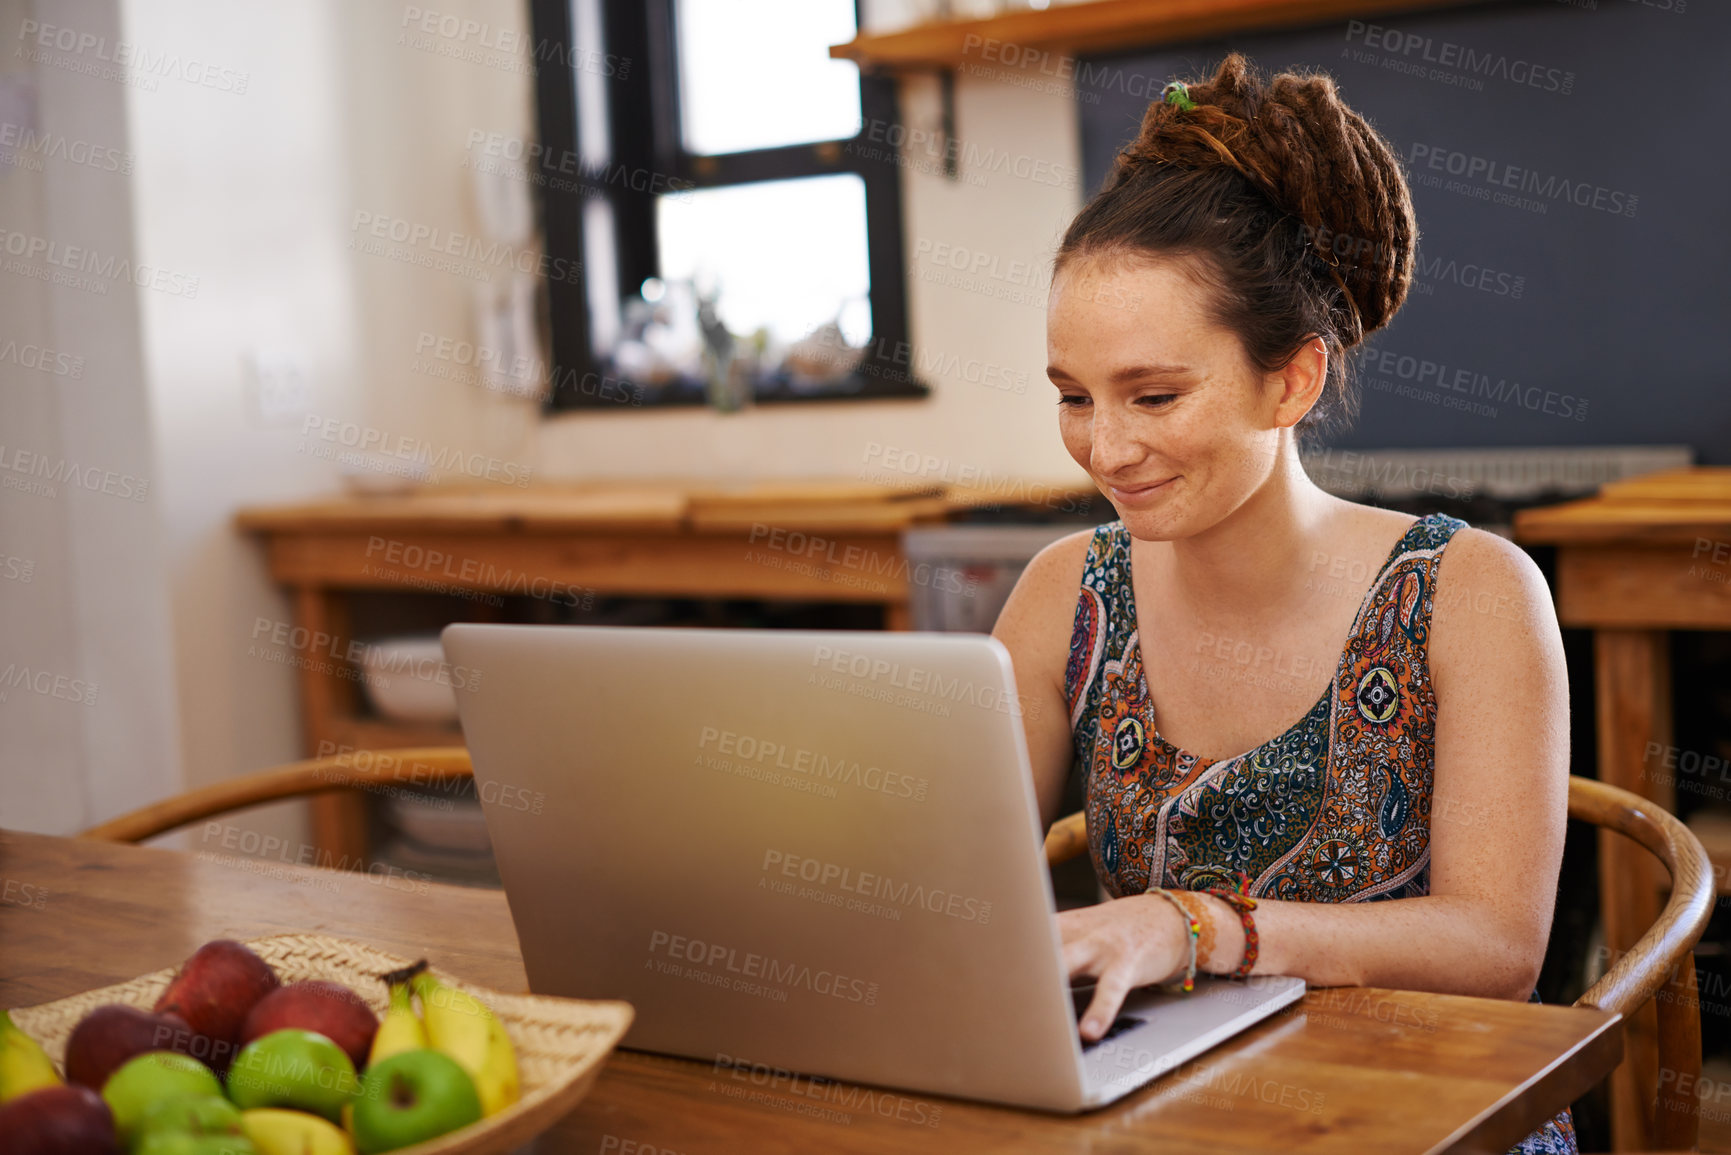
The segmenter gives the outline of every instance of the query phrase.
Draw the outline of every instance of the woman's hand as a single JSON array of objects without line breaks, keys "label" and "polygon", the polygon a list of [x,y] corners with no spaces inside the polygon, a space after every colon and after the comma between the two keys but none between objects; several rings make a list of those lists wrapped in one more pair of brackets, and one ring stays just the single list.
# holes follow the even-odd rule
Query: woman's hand
[{"label": "woman's hand", "polygon": [[1114,1019],[1131,989],[1166,981],[1183,972],[1188,956],[1189,929],[1176,907],[1155,893],[1129,896],[1058,913],[1065,966],[1070,977],[1090,976],[1096,979],[1095,994],[1080,1024],[1080,1035],[1089,1042],[1098,1042]]}]

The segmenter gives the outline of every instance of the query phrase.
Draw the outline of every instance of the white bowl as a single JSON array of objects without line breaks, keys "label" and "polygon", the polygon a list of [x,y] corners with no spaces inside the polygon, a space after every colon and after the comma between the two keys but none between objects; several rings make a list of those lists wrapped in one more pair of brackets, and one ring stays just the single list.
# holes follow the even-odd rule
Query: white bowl
[{"label": "white bowl", "polygon": [[342,473],[342,483],[348,492],[358,497],[380,497],[405,495],[417,492],[433,481],[433,471],[425,464],[417,461],[382,458],[363,466],[351,465]]},{"label": "white bowl", "polygon": [[451,669],[444,659],[441,643],[437,636],[383,639],[366,645],[362,661],[364,690],[374,709],[382,716],[399,721],[436,722],[455,722],[458,714]]},{"label": "white bowl", "polygon": [[464,855],[491,855],[492,847],[479,802],[471,795],[455,795],[451,790],[438,790],[429,798],[398,791],[386,799],[387,822],[421,849],[441,853]]}]

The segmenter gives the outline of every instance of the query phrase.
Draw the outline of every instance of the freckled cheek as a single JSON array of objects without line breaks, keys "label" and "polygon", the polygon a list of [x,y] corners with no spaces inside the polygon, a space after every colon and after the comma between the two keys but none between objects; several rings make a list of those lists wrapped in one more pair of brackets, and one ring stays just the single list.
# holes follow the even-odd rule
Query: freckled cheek
[{"label": "freckled cheek", "polygon": [[1060,437],[1066,449],[1074,459],[1086,466],[1091,455],[1092,443],[1092,434],[1090,424],[1086,417],[1078,414],[1068,413],[1060,415],[1059,424]]},{"label": "freckled cheek", "polygon": [[1157,437],[1151,432],[1142,440],[1158,453],[1177,472],[1189,473],[1203,469],[1221,449],[1219,434],[1200,413],[1193,411],[1171,414],[1160,424]]}]

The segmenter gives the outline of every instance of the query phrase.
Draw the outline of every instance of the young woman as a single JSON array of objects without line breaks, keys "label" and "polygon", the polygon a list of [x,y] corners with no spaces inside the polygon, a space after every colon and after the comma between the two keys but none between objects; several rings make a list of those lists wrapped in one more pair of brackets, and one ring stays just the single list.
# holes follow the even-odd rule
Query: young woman
[{"label": "young woman", "polygon": [[[1399,159],[1323,75],[1281,74],[1264,83],[1236,53],[1206,82],[1169,87],[1059,246],[1048,312],[1049,368],[1064,446],[1111,501],[1119,520],[1054,542],[1027,567],[993,633],[1010,649],[1020,690],[1038,702],[1024,713],[1038,796],[1049,823],[1072,765],[1084,776],[1090,856],[1110,900],[1059,916],[1069,972],[1097,980],[1080,1032],[1098,1040],[1130,989],[1183,975],[1195,920],[1198,969],[1212,974],[1280,973],[1320,986],[1361,985],[1530,1000],[1546,946],[1563,844],[1568,774],[1568,699],[1560,634],[1546,583],[1526,554],[1503,539],[1441,514],[1419,518],[1338,499],[1317,488],[1299,465],[1299,435],[1354,412],[1345,355],[1393,318],[1411,283],[1417,228]],[[1573,1124],[1567,1109],[1515,1150],[1574,1152]]]}]

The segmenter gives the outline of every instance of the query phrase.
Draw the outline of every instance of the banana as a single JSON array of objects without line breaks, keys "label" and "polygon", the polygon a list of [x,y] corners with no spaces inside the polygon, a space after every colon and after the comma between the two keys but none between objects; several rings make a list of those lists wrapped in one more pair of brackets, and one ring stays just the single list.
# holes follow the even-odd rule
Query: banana
[{"label": "banana", "polygon": [[426,1028],[413,1009],[409,979],[425,968],[424,960],[414,967],[382,976],[390,987],[390,1005],[377,1030],[368,1057],[368,1065],[374,1064],[387,1057],[404,1051],[429,1048],[429,1043]]},{"label": "banana", "polygon": [[260,1155],[354,1155],[354,1147],[348,1135],[324,1118],[303,1111],[269,1108],[241,1111],[242,1128]]},{"label": "banana", "polygon": [[428,1039],[432,1047],[450,1056],[473,1077],[485,1116],[490,1116],[518,1101],[520,1094],[520,1080],[514,1050],[503,1026],[489,1008],[469,994],[443,983],[424,971],[410,981],[421,1000]]},{"label": "banana", "polygon": [[62,1080],[51,1061],[34,1039],[13,1024],[8,1013],[0,1010],[0,1104],[36,1090],[61,1084]]}]

